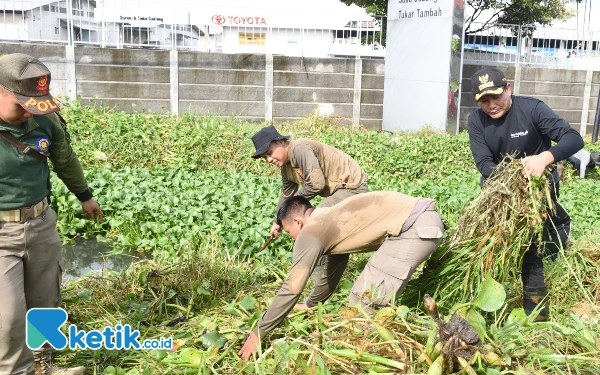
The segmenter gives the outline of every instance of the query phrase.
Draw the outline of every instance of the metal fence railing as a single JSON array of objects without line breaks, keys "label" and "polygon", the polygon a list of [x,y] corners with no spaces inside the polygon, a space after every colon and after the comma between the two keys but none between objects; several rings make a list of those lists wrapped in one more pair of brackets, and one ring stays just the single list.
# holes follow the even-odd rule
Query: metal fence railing
[{"label": "metal fence railing", "polygon": [[472,23],[469,28],[477,32],[467,32],[465,36],[464,51],[464,59],[468,62],[494,62],[511,65],[522,64],[533,66],[541,66],[563,68],[585,68],[591,65],[600,66],[600,30],[582,30],[551,27],[543,27],[532,25],[520,25],[496,24],[486,29],[483,24]]},{"label": "metal fence railing", "polygon": [[[230,53],[258,53],[313,57],[342,57],[385,58],[385,17],[360,17],[313,13],[300,15],[277,16],[264,10],[248,10],[220,14],[219,9],[188,3],[175,3],[162,0],[0,0],[0,41],[17,42],[37,42],[86,45],[116,48],[138,48]],[[464,39],[463,60],[467,63],[486,63],[510,65],[521,64],[572,69],[600,68],[600,31],[568,29],[549,27],[496,24],[490,27],[475,22],[470,24]]]},{"label": "metal fence railing", "polygon": [[308,20],[305,27],[299,17],[283,22],[272,22],[276,17],[258,17],[239,15],[222,15],[198,5],[149,0],[144,1],[126,0],[0,0],[0,41],[17,42],[37,42],[85,45],[118,48],[170,49],[210,52],[235,53],[265,53],[313,57],[348,57],[381,58],[385,56],[384,39],[385,18],[339,16],[323,15],[320,22],[311,22],[311,17],[303,17]]}]

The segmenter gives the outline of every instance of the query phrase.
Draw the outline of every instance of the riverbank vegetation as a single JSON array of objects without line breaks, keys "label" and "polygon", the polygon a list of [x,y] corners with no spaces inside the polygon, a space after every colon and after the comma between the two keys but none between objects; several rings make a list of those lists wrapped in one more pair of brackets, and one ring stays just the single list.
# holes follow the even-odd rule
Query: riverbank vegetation
[{"label": "riverbank vegetation", "polygon": [[[104,108],[82,107],[74,102],[64,110],[75,149],[83,163],[88,181],[106,216],[102,224],[83,220],[79,204],[58,179],[53,179],[53,205],[59,213],[58,229],[65,241],[84,236],[108,242],[116,253],[135,251],[147,256],[121,274],[108,271],[63,285],[63,306],[69,313],[69,322],[87,330],[128,323],[145,338],[173,337],[175,350],[133,351],[58,351],[58,365],[86,365],[93,374],[287,374],[448,373],[453,370],[474,374],[600,374],[600,330],[598,326],[600,298],[600,174],[597,167],[582,181],[569,163],[565,164],[560,201],[574,219],[569,249],[547,266],[551,313],[549,322],[539,323],[525,316],[520,305],[518,267],[507,263],[507,272],[498,282],[492,277],[479,277],[471,293],[456,293],[454,284],[437,285],[435,290],[423,290],[413,282],[396,305],[382,310],[374,317],[345,306],[349,290],[369,255],[353,256],[338,291],[324,304],[308,312],[295,312],[264,340],[260,357],[247,363],[237,356],[244,334],[251,329],[274,296],[290,265],[292,242],[286,234],[259,252],[269,233],[280,186],[277,168],[250,158],[253,148],[250,137],[265,124],[239,123],[233,118],[206,117],[190,114],[174,117],[139,112],[128,114]],[[436,199],[451,233],[481,189],[465,132],[455,137],[427,130],[402,134],[338,127],[332,119],[312,115],[292,124],[276,125],[281,133],[318,140],[348,152],[367,171],[371,190],[393,190]],[[432,294],[442,315],[439,322],[423,308],[423,294]],[[477,334],[477,342],[458,324],[453,312],[465,318]],[[598,145],[585,144],[589,151],[599,150]]]}]

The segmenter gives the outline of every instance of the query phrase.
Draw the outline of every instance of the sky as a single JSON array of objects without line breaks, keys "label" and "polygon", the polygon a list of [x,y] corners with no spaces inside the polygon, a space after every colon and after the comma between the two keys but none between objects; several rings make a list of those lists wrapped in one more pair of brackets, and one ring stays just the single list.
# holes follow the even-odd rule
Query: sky
[{"label": "sky", "polygon": [[[557,21],[552,25],[557,27],[572,28],[582,28],[585,20],[585,27],[587,30],[589,25],[591,30],[600,30],[600,0],[583,0],[581,4],[578,4],[578,13],[579,17],[576,16],[564,22]],[[577,11],[576,4],[570,4],[573,10]]]},{"label": "sky", "polygon": [[[576,29],[583,30],[584,26],[586,30],[600,30],[600,0],[583,0],[578,9],[576,1],[571,1],[568,5],[577,14],[573,17],[565,21],[554,21],[551,26],[555,28]],[[482,14],[477,20],[485,21],[485,15]],[[472,12],[472,8],[466,7],[466,13]]]}]

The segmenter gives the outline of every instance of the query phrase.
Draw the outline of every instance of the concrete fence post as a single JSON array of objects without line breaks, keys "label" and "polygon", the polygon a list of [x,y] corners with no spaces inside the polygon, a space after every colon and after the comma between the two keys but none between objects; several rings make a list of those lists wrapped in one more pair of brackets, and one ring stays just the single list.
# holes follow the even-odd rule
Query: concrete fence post
[{"label": "concrete fence post", "polygon": [[270,123],[273,119],[273,112],[274,78],[273,55],[268,53],[265,57],[266,64],[265,69],[265,121]]},{"label": "concrete fence post", "polygon": [[588,119],[589,117],[589,107],[591,96],[592,81],[594,70],[587,70],[585,83],[584,90],[582,110],[580,127],[579,131],[582,136],[586,135]]},{"label": "concrete fence post", "polygon": [[179,96],[178,61],[178,50],[171,50],[170,53],[170,109],[172,114],[177,115],[179,114]]},{"label": "concrete fence post", "polygon": [[353,111],[352,127],[357,127],[360,125],[361,105],[362,80],[363,60],[359,58],[355,59],[354,84]]},{"label": "concrete fence post", "polygon": [[75,53],[75,49],[74,45],[65,45],[65,64],[66,86],[66,91],[67,97],[69,101],[73,101],[77,99],[77,81],[76,70]]},{"label": "concrete fence post", "polygon": [[512,91],[513,95],[519,95],[520,90],[521,72],[521,65],[519,64],[517,64],[515,68],[515,76],[513,84],[513,89]]}]

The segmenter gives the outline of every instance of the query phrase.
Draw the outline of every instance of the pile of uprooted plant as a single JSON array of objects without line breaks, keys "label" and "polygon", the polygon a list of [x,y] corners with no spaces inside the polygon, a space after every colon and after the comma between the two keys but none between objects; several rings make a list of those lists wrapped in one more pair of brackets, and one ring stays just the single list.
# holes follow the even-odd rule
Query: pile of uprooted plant
[{"label": "pile of uprooted plant", "polygon": [[[587,210],[600,202],[594,187],[600,178],[594,171],[586,181],[577,179],[573,170],[567,167],[561,201],[574,218],[574,234],[568,251],[561,252],[557,261],[546,265],[551,311],[549,322],[537,322],[524,314],[519,301],[519,266],[524,249],[540,235],[547,207],[551,208],[546,180],[525,177],[519,160],[510,160],[480,189],[465,135],[451,137],[430,132],[392,136],[372,131],[340,129],[312,116],[282,129],[336,145],[354,156],[367,171],[372,190],[387,189],[438,199],[443,215],[451,225],[439,249],[415,276],[401,297],[401,305],[386,307],[372,317],[360,309],[345,307],[349,289],[369,256],[355,256],[336,293],[326,302],[308,311],[293,312],[283,325],[266,337],[258,357],[246,363],[237,356],[243,339],[269,305],[290,265],[290,238],[281,238],[257,255],[258,248],[267,237],[272,213],[264,207],[277,201],[278,178],[248,161],[252,146],[247,137],[262,126],[247,124],[237,126],[224,120],[186,116],[181,119],[157,119],[156,115],[115,113],[74,106],[73,113],[82,117],[73,132],[75,145],[83,160],[89,160],[88,177],[99,201],[107,200],[107,223],[81,228],[74,203],[59,186],[55,203],[70,218],[61,224],[63,235],[71,230],[97,233],[120,249],[151,250],[151,258],[133,264],[122,274],[107,271],[67,284],[63,292],[70,323],[87,330],[127,323],[141,332],[143,339],[173,337],[172,350],[134,350],[62,351],[58,357],[59,364],[85,364],[93,373],[144,374],[276,374],[451,373],[484,374],[600,374],[600,331],[598,327],[600,296],[600,234],[593,224],[598,222],[598,210]],[[207,146],[188,158],[189,144],[168,149],[151,140],[153,167],[135,167],[127,152],[108,141],[113,130],[123,137],[129,131],[143,135],[160,133],[160,139],[193,139],[193,143]],[[86,136],[88,126],[103,126],[106,142]],[[215,151],[213,163],[200,155],[207,150]],[[218,195],[219,185],[226,186],[227,195]],[[152,215],[157,209],[166,215]],[[185,211],[177,208],[184,201]]]},{"label": "pile of uprooted plant", "polygon": [[[533,241],[541,241],[543,225],[549,213],[555,210],[547,177],[527,176],[521,161],[507,155],[504,161],[484,184],[478,196],[466,205],[462,216],[427,263],[420,277],[413,280],[410,292],[427,291],[443,301],[454,303],[471,301],[487,275],[512,290],[511,286],[517,285],[523,255],[528,249]],[[404,300],[410,299],[412,293],[405,293]]]}]

